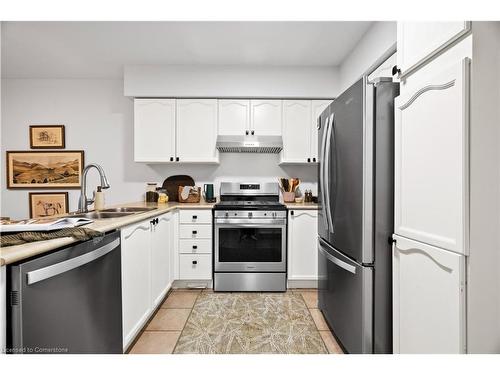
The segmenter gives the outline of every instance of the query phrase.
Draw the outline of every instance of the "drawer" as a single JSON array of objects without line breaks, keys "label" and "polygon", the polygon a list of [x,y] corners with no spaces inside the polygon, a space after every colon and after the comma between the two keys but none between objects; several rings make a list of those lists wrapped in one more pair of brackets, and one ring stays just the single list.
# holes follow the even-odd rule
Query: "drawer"
[{"label": "drawer", "polygon": [[182,224],[192,224],[197,223],[212,224],[212,211],[207,209],[208,210],[194,210],[180,209],[179,212],[179,222]]},{"label": "drawer", "polygon": [[212,278],[212,254],[179,254],[179,278],[182,280],[207,280]]},{"label": "drawer", "polygon": [[212,254],[212,239],[181,239],[179,246],[179,253],[190,254]]},{"label": "drawer", "polygon": [[192,225],[186,224],[181,224],[179,231],[179,237],[187,239],[196,239],[200,238],[205,239],[212,239],[212,225],[202,224],[201,225],[197,224]]}]

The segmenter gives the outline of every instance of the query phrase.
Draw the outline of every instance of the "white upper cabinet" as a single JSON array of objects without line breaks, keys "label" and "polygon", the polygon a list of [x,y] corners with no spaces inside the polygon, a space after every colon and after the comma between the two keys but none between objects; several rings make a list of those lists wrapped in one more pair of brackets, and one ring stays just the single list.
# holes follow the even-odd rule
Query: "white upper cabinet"
[{"label": "white upper cabinet", "polygon": [[314,162],[317,162],[318,158],[318,129],[317,125],[318,123],[318,119],[321,114],[328,106],[328,105],[332,103],[332,100],[312,100],[312,109],[311,113],[312,117],[310,121],[311,131],[311,157]]},{"label": "white upper cabinet", "polygon": [[218,126],[218,135],[244,135],[250,130],[250,100],[240,100],[222,99],[218,101],[218,111],[219,115]]},{"label": "white upper cabinet", "polygon": [[134,160],[137,162],[168,162],[175,157],[175,138],[176,108],[175,99],[134,99]]},{"label": "white upper cabinet", "polygon": [[310,123],[311,119],[311,100],[283,100],[283,141],[282,162],[297,163],[311,162],[311,127]]},{"label": "white upper cabinet", "polygon": [[469,122],[468,110],[469,106],[469,78],[470,60],[465,58],[453,64],[435,69],[429,72],[420,71],[412,75],[412,90],[407,90],[395,99],[395,233],[408,238],[463,254],[468,254],[469,160],[468,144]]},{"label": "white upper cabinet", "polygon": [[251,113],[250,118],[251,119],[250,130],[252,135],[260,136],[261,135],[276,135],[278,136],[282,134],[282,100],[250,100]]},{"label": "white upper cabinet", "polygon": [[393,315],[394,353],[447,354],[466,353],[465,322],[465,312],[466,308],[465,293],[465,256],[395,236],[396,242],[393,248]]},{"label": "white upper cabinet", "polygon": [[319,116],[331,102],[330,100],[283,100],[283,150],[280,155],[280,163],[284,164],[288,163],[292,164],[311,163],[316,163],[318,159],[318,137],[317,120]]},{"label": "white upper cabinet", "polygon": [[403,75],[409,74],[458,39],[469,32],[471,27],[469,22],[398,22],[397,31],[397,52],[398,67]]},{"label": "white upper cabinet", "polygon": [[180,162],[192,162],[203,163],[218,162],[218,152],[215,146],[218,126],[217,103],[217,99],[177,99],[177,120],[176,133],[177,155]]},{"label": "white upper cabinet", "polygon": [[317,217],[318,215],[316,210],[290,210],[288,220],[288,280],[317,280],[318,276],[318,259],[317,236]]}]

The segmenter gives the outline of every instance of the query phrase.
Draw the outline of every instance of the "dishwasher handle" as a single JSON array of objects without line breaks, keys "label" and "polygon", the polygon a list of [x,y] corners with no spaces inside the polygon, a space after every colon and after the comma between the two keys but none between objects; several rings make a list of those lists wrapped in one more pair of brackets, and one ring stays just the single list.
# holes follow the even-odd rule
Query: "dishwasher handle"
[{"label": "dishwasher handle", "polygon": [[115,249],[120,245],[120,239],[116,238],[115,240],[93,251],[74,258],[32,271],[27,273],[27,284],[31,285],[36,283],[58,275],[91,262],[105,255]]}]

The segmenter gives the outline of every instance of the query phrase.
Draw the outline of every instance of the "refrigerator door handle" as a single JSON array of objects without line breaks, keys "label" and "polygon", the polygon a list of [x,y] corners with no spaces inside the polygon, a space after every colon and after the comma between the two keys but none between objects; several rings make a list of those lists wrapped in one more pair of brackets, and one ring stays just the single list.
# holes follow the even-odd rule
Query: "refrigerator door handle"
[{"label": "refrigerator door handle", "polygon": [[318,242],[318,246],[319,250],[323,256],[324,256],[330,261],[345,270],[353,274],[356,274],[356,267],[353,266],[335,257],[326,251],[324,247],[322,246],[320,242]]},{"label": "refrigerator door handle", "polygon": [[91,262],[109,253],[120,245],[120,239],[118,238],[113,241],[93,251],[71,259],[61,262],[33,271],[27,273],[27,284],[31,285],[36,283],[61,274]]},{"label": "refrigerator door handle", "polygon": [[329,127],[329,117],[327,117],[325,124],[325,128],[323,134],[320,153],[321,153],[321,158],[322,162],[320,162],[320,183],[322,203],[323,219],[326,228],[329,229],[328,224],[327,214],[326,207],[325,184],[325,178],[324,174],[326,158],[326,138]]},{"label": "refrigerator door handle", "polygon": [[[329,123],[330,125],[327,130],[326,141],[324,165],[325,164],[324,171],[325,169],[324,177],[324,181],[330,181],[330,167],[331,147],[331,143],[332,131],[334,124],[334,114],[332,113],[329,119]],[[328,225],[332,233],[334,232],[331,210],[330,193],[329,189],[326,189],[325,193],[326,197],[325,201],[326,205],[326,213]]]}]

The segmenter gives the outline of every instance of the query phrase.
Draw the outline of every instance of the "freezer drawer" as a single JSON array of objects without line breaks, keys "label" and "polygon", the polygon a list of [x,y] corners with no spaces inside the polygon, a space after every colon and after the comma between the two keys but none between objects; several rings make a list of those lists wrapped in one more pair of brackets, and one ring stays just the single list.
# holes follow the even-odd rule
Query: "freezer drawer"
[{"label": "freezer drawer", "polygon": [[364,267],[354,262],[334,249],[320,238],[318,243],[319,259],[318,266],[319,306],[332,330],[346,351],[350,353],[373,353],[373,271],[372,267]]}]

